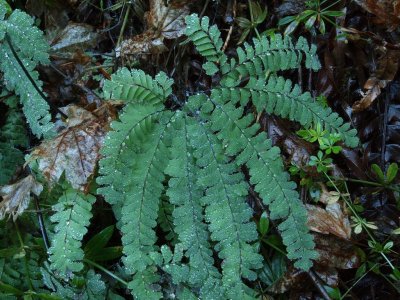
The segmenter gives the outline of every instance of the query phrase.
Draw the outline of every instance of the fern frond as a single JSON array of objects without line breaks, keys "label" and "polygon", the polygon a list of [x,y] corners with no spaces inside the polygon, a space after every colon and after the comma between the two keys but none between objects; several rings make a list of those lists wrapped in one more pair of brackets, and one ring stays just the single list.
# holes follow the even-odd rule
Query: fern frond
[{"label": "fern frond", "polygon": [[103,186],[98,188],[98,193],[103,194],[107,202],[113,205],[119,203],[124,203],[125,193],[133,170],[137,161],[132,159],[132,152],[140,150],[140,144],[136,141],[147,135],[153,127],[156,120],[163,114],[162,106],[138,105],[130,104],[125,106],[120,116],[120,120],[110,123],[113,130],[108,133],[103,146],[100,152],[103,157],[100,161],[99,166],[99,176],[96,181]]},{"label": "fern frond", "polygon": [[8,183],[18,166],[22,165],[24,161],[24,155],[17,147],[28,147],[28,139],[26,130],[23,123],[23,116],[13,105],[8,111],[5,123],[0,129],[0,186]]},{"label": "fern frond", "polygon": [[[156,239],[154,228],[157,224],[156,220],[157,218],[159,202],[163,190],[164,170],[167,164],[168,153],[168,128],[173,119],[173,113],[164,113],[159,119],[152,130],[140,141],[141,147],[140,151],[131,153],[135,155],[136,165],[131,176],[131,188],[127,190],[127,195],[122,210],[122,221],[123,225],[121,229],[123,235],[122,240],[124,257],[123,260],[126,267],[129,272],[134,275],[132,280],[129,285],[136,297],[141,299],[141,294],[148,299],[155,299],[160,297],[159,293],[152,289],[150,285],[154,284],[154,280],[157,280],[154,257],[156,249],[155,245]],[[137,290],[138,283],[144,290]],[[142,281],[147,278],[150,281]]]},{"label": "fern frond", "polygon": [[[0,61],[0,69],[4,75],[3,79],[6,87],[18,95],[23,106],[23,111],[33,133],[40,138],[42,136],[48,137],[52,134],[53,125],[51,122],[51,117],[48,104],[41,96],[26,76],[11,50],[8,44],[5,40],[7,34],[17,54],[25,68],[35,82],[38,88],[42,90],[42,83],[38,78],[38,73],[33,69],[40,63],[45,64],[49,62],[47,54],[49,47],[43,37],[42,33],[37,27],[33,26],[33,19],[25,13],[15,9],[7,20],[0,20],[0,56],[4,58]],[[0,3],[0,4],[4,10],[4,4]]]},{"label": "fern frond", "polygon": [[186,24],[187,24],[185,33],[188,37],[194,44],[199,54],[203,56],[208,61],[202,66],[206,71],[208,75],[212,75],[218,71],[217,64],[225,63],[227,59],[225,55],[222,51],[223,42],[221,38],[221,33],[216,25],[209,26],[209,21],[208,17],[203,17],[201,20],[195,13],[186,17],[185,20]]},{"label": "fern frond", "polygon": [[74,273],[80,272],[83,268],[83,262],[84,253],[81,247],[81,242],[84,236],[87,232],[87,227],[92,216],[91,210],[92,206],[95,201],[95,197],[91,195],[85,195],[71,188],[65,191],[64,195],[60,198],[57,204],[52,207],[54,213],[50,219],[55,224],[55,232],[51,241],[51,246],[49,249],[49,260],[51,263],[50,268],[62,278],[66,279],[73,278]]},{"label": "fern frond", "polygon": [[[203,208],[200,202],[203,194],[202,190],[197,184],[197,174],[200,170],[196,165],[189,139],[188,126],[194,126],[194,120],[183,117],[177,119],[174,124],[175,130],[173,133],[174,138],[172,142],[171,153],[171,157],[166,172],[170,177],[167,193],[171,202],[175,207],[173,213],[175,229],[180,241],[180,247],[189,261],[188,265],[189,269],[188,275],[184,279],[193,289],[200,289],[200,297],[203,299],[219,299],[223,298],[224,291],[221,285],[220,275],[218,271],[214,266],[211,247],[209,243],[209,235],[206,224],[204,222]],[[174,268],[169,264],[169,268]]]},{"label": "fern frond", "polygon": [[173,81],[167,77],[164,72],[160,72],[155,78],[155,80],[150,76],[146,74],[141,70],[135,70],[130,71],[126,68],[122,68],[112,75],[112,79],[105,81],[103,90],[105,99],[122,100],[129,103],[129,102],[145,104],[152,104],[163,103],[172,92],[171,88]]},{"label": "fern frond", "polygon": [[1,127],[0,132],[0,142],[5,142],[13,146],[28,147],[28,138],[26,129],[24,125],[22,113],[16,108],[12,108],[10,107],[7,115],[5,124]]},{"label": "fern frond", "polygon": [[[30,251],[23,257],[15,258],[0,259],[0,280],[2,284],[6,284],[16,288],[23,291],[32,290],[39,291],[43,286],[42,277],[39,271],[40,256],[36,252]],[[7,295],[2,293],[5,290],[1,289],[0,292],[1,300]]]},{"label": "fern frond", "polygon": [[8,143],[4,143],[0,142],[0,185],[7,184],[16,171],[18,167],[23,165],[24,161],[24,156],[22,152],[18,149]]},{"label": "fern frond", "polygon": [[75,295],[75,299],[90,300],[95,300],[106,299],[106,286],[102,279],[100,275],[95,273],[93,270],[89,270],[86,274],[85,279],[85,285],[84,289]]},{"label": "fern frond", "polygon": [[244,48],[237,48],[238,61],[233,58],[228,62],[221,66],[222,75],[221,84],[223,86],[230,87],[237,86],[241,80],[247,77],[260,77],[264,78],[267,72],[276,72],[281,70],[285,70],[297,68],[301,63],[304,54],[305,58],[305,64],[307,68],[317,70],[321,67],[316,52],[317,49],[315,45],[309,46],[306,40],[301,36],[294,46],[290,37],[277,34],[269,40],[264,36],[259,39],[253,39],[254,47],[246,43]]},{"label": "fern frond", "polygon": [[[191,145],[195,150],[194,154],[197,164],[200,169],[198,173],[198,184],[206,190],[206,194],[201,200],[206,207],[206,219],[209,224],[212,240],[217,241],[215,248],[223,261],[222,266],[223,273],[222,282],[228,297],[237,299],[246,295],[247,289],[241,278],[256,280],[256,274],[253,270],[261,267],[262,258],[254,247],[249,244],[257,239],[255,224],[249,221],[252,215],[250,208],[246,205],[247,186],[237,166],[229,161],[228,157],[224,155],[222,145],[216,138],[211,129],[211,124],[204,123],[200,119],[192,126],[188,127],[188,133],[190,137]],[[197,110],[197,103],[207,101],[206,95],[190,96],[187,106],[193,111]]]},{"label": "fern frond", "polygon": [[270,76],[267,83],[262,79],[257,79],[251,78],[245,87],[237,88],[217,88],[213,90],[211,98],[216,99],[230,99],[235,103],[240,102],[241,105],[245,105],[251,100],[259,113],[265,110],[269,113],[277,115],[294,121],[298,121],[301,125],[309,127],[320,123],[328,131],[339,134],[347,146],[355,148],[358,144],[357,131],[354,129],[350,129],[350,124],[344,123],[342,118],[336,113],[329,108],[325,108],[317,102],[313,98],[309,92],[301,93],[299,85],[293,85],[291,81],[282,77]]},{"label": "fern frond", "polygon": [[259,127],[254,121],[253,117],[249,114],[243,117],[243,107],[236,108],[233,102],[217,93],[212,93],[213,98],[207,103],[203,100],[196,103],[197,107],[208,106],[201,110],[201,116],[212,124],[212,129],[224,144],[227,154],[235,157],[235,161],[238,166],[245,164],[249,169],[251,183],[255,185],[255,189],[263,200],[264,204],[269,206],[271,219],[287,219],[279,225],[284,243],[287,247],[288,257],[296,261],[295,265],[306,270],[310,268],[312,264],[311,259],[316,258],[316,253],[313,249],[314,243],[306,225],[306,209],[299,200],[299,196],[295,189],[296,185],[289,181],[289,175],[284,171],[278,148],[272,146],[264,133],[257,134]]}]

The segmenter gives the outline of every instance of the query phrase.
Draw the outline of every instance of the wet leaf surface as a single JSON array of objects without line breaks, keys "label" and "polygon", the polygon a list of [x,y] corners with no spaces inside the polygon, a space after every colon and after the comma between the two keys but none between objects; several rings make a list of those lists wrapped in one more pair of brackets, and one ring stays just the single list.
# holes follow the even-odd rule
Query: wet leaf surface
[{"label": "wet leaf surface", "polygon": [[118,55],[123,56],[137,54],[158,54],[168,50],[167,46],[164,43],[164,39],[175,39],[183,35],[185,27],[184,18],[189,14],[189,10],[184,1],[170,1],[167,7],[164,0],[150,0],[150,10],[145,15],[146,31],[129,39],[123,41],[118,49],[116,50]]},{"label": "wet leaf surface", "polygon": [[92,113],[82,108],[71,105],[64,110],[70,118],[64,123],[60,121],[58,125],[59,133],[54,139],[45,141],[33,150],[31,159],[37,160],[39,169],[45,176],[51,185],[58,181],[62,174],[65,173],[66,180],[71,183],[72,187],[79,189],[84,190],[90,177],[94,174],[97,163],[100,157],[99,151],[102,145],[111,117],[107,115],[96,115],[96,112]]}]

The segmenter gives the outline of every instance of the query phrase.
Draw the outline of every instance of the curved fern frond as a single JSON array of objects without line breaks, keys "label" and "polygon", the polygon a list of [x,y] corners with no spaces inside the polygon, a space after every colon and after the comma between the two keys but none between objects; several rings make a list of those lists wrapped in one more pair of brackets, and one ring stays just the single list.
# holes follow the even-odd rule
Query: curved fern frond
[{"label": "curved fern frond", "polygon": [[309,46],[306,40],[301,36],[294,46],[289,36],[282,37],[279,33],[269,40],[264,36],[259,39],[253,39],[254,47],[246,43],[243,50],[240,46],[237,50],[238,57],[238,61],[233,58],[221,67],[222,74],[221,85],[229,87],[237,86],[243,78],[250,77],[261,77],[265,78],[266,73],[297,68],[301,63],[304,54],[305,58],[305,64],[307,68],[314,70],[319,70],[320,64],[316,52],[317,49],[315,45]]},{"label": "curved fern frond", "polygon": [[313,98],[309,92],[301,93],[299,85],[293,85],[291,81],[282,77],[270,76],[267,85],[263,79],[255,79],[251,78],[245,87],[237,88],[219,88],[213,89],[211,98],[216,99],[230,99],[235,103],[240,102],[241,105],[245,105],[251,100],[258,112],[265,111],[272,114],[298,122],[304,126],[311,126],[320,123],[326,130],[339,134],[347,146],[355,148],[358,144],[357,131],[354,129],[350,129],[350,123],[344,123],[342,118],[336,113],[329,108],[325,108],[317,102]]},{"label": "curved fern frond", "polygon": [[[198,173],[198,184],[206,190],[206,194],[201,200],[206,207],[206,220],[210,223],[211,239],[218,242],[215,248],[223,261],[222,266],[222,283],[227,292],[228,298],[242,299],[248,294],[247,287],[243,284],[242,279],[255,280],[257,275],[253,270],[261,267],[262,258],[250,243],[256,240],[257,236],[254,223],[249,221],[252,215],[251,210],[246,203],[247,189],[242,173],[238,172],[238,167],[229,161],[228,157],[223,155],[223,147],[212,132],[209,124],[197,120],[196,124],[188,127],[188,133],[190,137],[191,145],[194,149],[194,154],[197,164],[200,169]],[[203,102],[207,99],[205,95],[191,96],[187,105],[193,112],[198,108],[192,104]]]},{"label": "curved fern frond", "polygon": [[163,112],[162,106],[138,105],[130,104],[125,106],[120,116],[120,120],[110,123],[113,130],[108,133],[103,146],[100,152],[103,157],[100,161],[99,166],[99,176],[96,181],[103,186],[98,188],[98,193],[104,195],[107,202],[113,205],[124,203],[125,195],[133,169],[137,161],[132,159],[132,151],[138,151],[140,148],[138,141],[149,133],[157,120]]},{"label": "curved fern frond", "polygon": [[159,277],[156,274],[156,266],[157,249],[155,245],[156,237],[154,229],[158,222],[156,222],[161,194],[164,188],[162,183],[164,180],[164,170],[167,165],[169,152],[167,147],[169,140],[168,128],[173,120],[173,114],[165,112],[154,126],[153,130],[149,133],[140,141],[141,147],[139,151],[130,153],[134,155],[137,164],[131,176],[130,185],[132,186],[127,190],[127,194],[122,209],[122,221],[123,225],[121,229],[123,235],[122,240],[124,257],[123,260],[126,267],[131,274],[134,274],[133,278],[128,287],[130,288],[137,299],[158,299],[161,295],[152,287]]},{"label": "curved fern frond", "polygon": [[175,207],[173,213],[175,229],[180,241],[180,246],[185,255],[189,260],[189,273],[185,280],[193,289],[200,289],[200,297],[203,299],[219,299],[223,298],[224,291],[220,282],[220,275],[218,271],[215,267],[206,224],[204,222],[203,208],[200,202],[203,195],[203,191],[197,184],[197,174],[200,170],[196,165],[189,139],[188,126],[194,126],[194,120],[180,117],[175,123],[174,138],[172,142],[171,158],[168,166],[166,172],[170,177],[167,193],[171,202]]},{"label": "curved fern frond", "polygon": [[209,26],[209,21],[208,17],[203,17],[201,20],[195,13],[186,17],[185,20],[186,24],[187,24],[185,33],[188,37],[194,44],[199,54],[203,56],[208,61],[202,66],[206,71],[208,75],[214,75],[218,70],[217,64],[221,64],[225,63],[227,59],[225,55],[222,51],[223,42],[221,38],[221,33],[216,25]]},{"label": "curved fern frond", "polygon": [[91,210],[92,206],[95,201],[95,197],[89,194],[85,195],[71,188],[67,190],[59,200],[57,204],[52,207],[55,214],[51,216],[50,220],[54,223],[56,223],[55,232],[51,241],[51,246],[49,249],[49,260],[51,269],[55,272],[62,278],[67,280],[74,277],[74,273],[80,272],[83,268],[83,264],[84,252],[81,247],[83,238],[87,231],[87,227],[92,216]]},{"label": "curved fern frond", "polygon": [[[25,13],[18,10],[14,10],[7,20],[0,20],[0,55],[3,59],[0,62],[0,69],[4,75],[3,79],[6,87],[18,95],[23,106],[23,111],[33,133],[38,137],[44,136],[47,137],[52,135],[53,124],[51,122],[51,116],[49,112],[49,106],[26,76],[5,39],[7,35],[26,70],[30,75],[40,90],[42,89],[42,82],[38,79],[38,74],[34,69],[39,63],[46,64],[49,62],[48,53],[49,46],[45,40],[41,31],[33,25],[33,19]],[[4,8],[4,4],[0,2],[0,6]]]},{"label": "curved fern frond", "polygon": [[251,113],[243,117],[243,107],[236,108],[229,98],[223,98],[214,92],[212,99],[207,103],[204,99],[196,103],[197,107],[206,106],[206,109],[201,109],[201,116],[209,121],[212,125],[212,129],[223,143],[227,154],[235,157],[235,161],[238,166],[245,164],[249,169],[251,183],[255,185],[255,189],[263,200],[264,204],[269,206],[271,219],[287,219],[279,225],[284,243],[287,247],[288,257],[294,260],[297,267],[307,270],[312,266],[311,260],[316,257],[316,253],[313,249],[314,243],[306,225],[306,210],[299,199],[295,183],[289,181],[289,176],[284,170],[278,147],[271,147],[271,143],[264,133],[257,134],[259,128],[258,124],[254,124],[254,120]]},{"label": "curved fern frond", "polygon": [[173,82],[164,72],[160,72],[155,78],[155,80],[150,76],[146,74],[141,70],[135,70],[130,71],[126,68],[122,68],[112,75],[112,79],[105,81],[103,90],[105,99],[117,100],[121,100],[125,102],[129,102],[145,104],[152,104],[163,103],[171,93],[172,91],[171,87]]}]

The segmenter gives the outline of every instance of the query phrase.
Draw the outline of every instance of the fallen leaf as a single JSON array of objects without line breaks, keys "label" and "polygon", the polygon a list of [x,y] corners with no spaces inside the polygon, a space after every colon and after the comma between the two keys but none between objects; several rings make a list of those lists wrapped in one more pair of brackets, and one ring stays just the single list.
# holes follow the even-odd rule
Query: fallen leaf
[{"label": "fallen leaf", "polygon": [[164,43],[164,39],[176,39],[184,34],[185,24],[185,18],[189,13],[189,9],[185,2],[187,1],[170,1],[167,7],[164,0],[150,0],[150,10],[145,13],[145,21],[147,30],[141,34],[128,39],[121,42],[121,46],[116,49],[117,56],[122,56],[136,54],[158,54],[168,50]]},{"label": "fallen leaf", "polygon": [[6,185],[0,188],[0,195],[3,199],[0,203],[0,219],[4,219],[5,215],[8,214],[13,217],[14,222],[20,214],[21,215],[28,206],[30,201],[30,194],[32,193],[39,196],[43,189],[43,186],[35,180],[35,179],[32,175],[28,175],[28,176],[11,185]]},{"label": "fallen leaf", "polygon": [[339,239],[333,236],[324,235],[318,234],[314,234],[314,241],[316,245],[315,249],[318,251],[319,256],[316,260],[316,264],[322,267],[326,267],[340,269],[348,269],[357,268],[360,264],[360,258],[351,242],[345,240]]},{"label": "fallen leaf", "polygon": [[[319,257],[315,261],[313,269],[320,279],[324,280],[324,284],[334,287],[338,286],[339,282],[338,270],[345,269],[353,269],[359,267],[361,260],[354,247],[350,242],[331,236],[318,234],[314,234],[314,239]],[[304,291],[305,286],[307,283],[311,286],[312,284],[309,275],[304,271],[290,266],[285,274],[278,280],[268,288],[268,291],[273,293],[280,294],[290,291],[292,292],[296,290]]]},{"label": "fallen leaf", "polygon": [[389,82],[393,80],[397,72],[399,66],[400,56],[400,51],[396,50],[387,50],[378,60],[377,70],[371,75],[364,85],[364,89],[368,90],[364,94],[362,99],[354,103],[352,109],[357,112],[367,109],[371,105],[381,93],[381,89],[385,88]]},{"label": "fallen leaf", "polygon": [[312,231],[324,234],[332,234],[338,237],[349,240],[351,236],[351,228],[349,220],[347,216],[343,212],[340,203],[332,203],[327,205],[325,209],[315,205],[306,205],[308,213],[308,225]]},{"label": "fallen leaf", "polygon": [[100,157],[99,151],[103,143],[110,121],[113,119],[103,112],[103,116],[96,115],[82,108],[73,105],[64,110],[69,117],[66,123],[60,122],[57,123],[60,133],[53,139],[45,141],[32,152],[31,159],[37,161],[39,170],[42,172],[49,182],[50,186],[57,182],[64,172],[66,179],[76,189],[84,190],[89,179],[94,173],[96,165]]},{"label": "fallen leaf", "polygon": [[84,50],[87,48],[96,46],[99,40],[100,35],[94,31],[94,28],[90,25],[82,23],[69,23],[53,40],[51,43],[51,50],[55,52],[59,55],[60,53],[69,54],[74,54],[75,51],[80,50]]},{"label": "fallen leaf", "polygon": [[391,31],[397,29],[400,24],[400,1],[386,0],[355,0],[356,4],[357,3],[368,12],[377,16],[377,23],[386,25]]}]

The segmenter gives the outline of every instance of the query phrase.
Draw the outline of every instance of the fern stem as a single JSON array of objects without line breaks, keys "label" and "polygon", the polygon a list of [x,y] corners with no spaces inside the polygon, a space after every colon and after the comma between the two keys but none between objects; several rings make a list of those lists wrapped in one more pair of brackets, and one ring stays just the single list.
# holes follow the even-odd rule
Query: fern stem
[{"label": "fern stem", "polygon": [[128,283],[118,276],[105,268],[99,264],[98,264],[95,262],[86,258],[84,258],[83,261],[88,264],[92,266],[97,268],[111,277],[117,281],[121,283],[126,286],[128,285]]},{"label": "fern stem", "polygon": [[68,116],[58,108],[52,103],[49,100],[47,96],[43,93],[29,73],[26,69],[23,63],[16,52],[13,46],[10,38],[6,32],[5,37],[5,38],[8,44],[13,55],[17,61],[24,73],[27,77],[33,86],[39,94],[47,103],[50,107],[59,113],[63,118],[68,119]]},{"label": "fern stem", "polygon": [[400,192],[400,189],[396,188],[395,186],[389,185],[385,186],[380,183],[364,180],[355,179],[351,178],[343,178],[335,177],[332,179],[336,180],[347,181],[351,182],[364,184],[366,185],[373,186],[390,189],[390,190],[398,192]]}]

